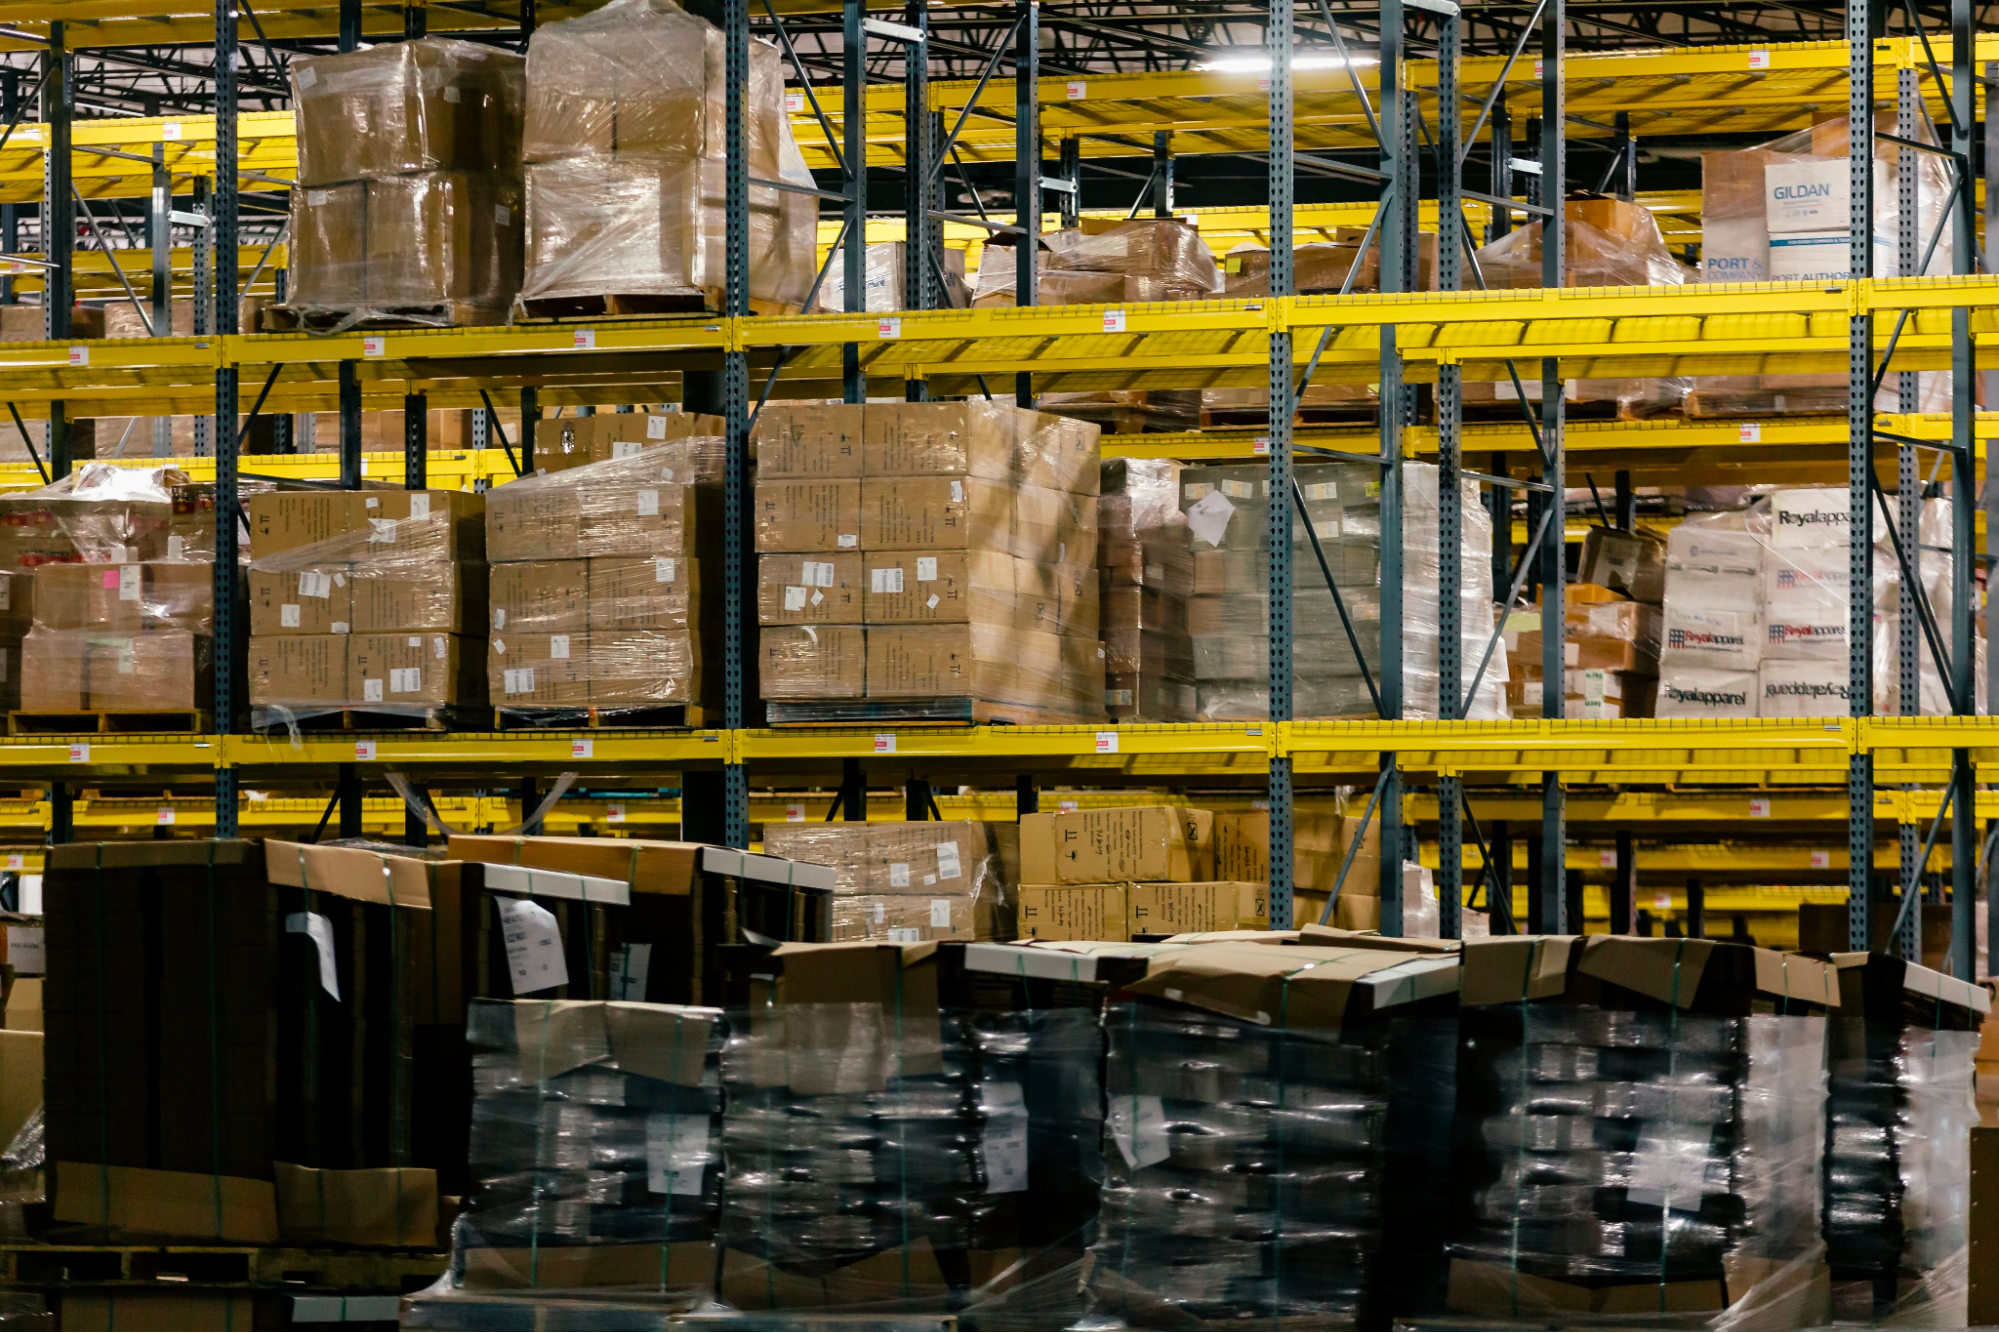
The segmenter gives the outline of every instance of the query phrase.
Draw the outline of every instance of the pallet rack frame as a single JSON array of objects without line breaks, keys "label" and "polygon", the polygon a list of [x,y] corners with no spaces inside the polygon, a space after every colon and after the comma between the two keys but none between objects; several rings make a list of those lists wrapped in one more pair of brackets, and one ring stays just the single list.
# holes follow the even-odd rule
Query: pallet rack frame
[{"label": "pallet rack frame", "polygon": [[[1272,495],[1290,494],[1294,438],[1291,410],[1319,357],[1311,359],[1301,380],[1294,335],[1319,329],[1319,350],[1356,315],[1375,329],[1383,411],[1377,442],[1363,456],[1381,468],[1384,504],[1382,721],[1376,724],[1293,723],[1290,697],[1291,573],[1288,510],[1271,506],[1271,714],[1267,726],[1020,730],[1004,737],[983,728],[962,737],[890,737],[890,753],[954,756],[1023,770],[1079,760],[1088,738],[1102,754],[1106,734],[1115,753],[1156,756],[1184,771],[1213,767],[1217,755],[1261,758],[1272,811],[1271,912],[1274,925],[1290,924],[1293,886],[1289,883],[1289,832],[1298,773],[1352,775],[1360,758],[1371,754],[1388,847],[1401,848],[1404,772],[1435,772],[1447,933],[1455,928],[1463,878],[1461,813],[1470,811],[1465,779],[1481,771],[1532,774],[1539,793],[1539,829],[1530,844],[1529,864],[1539,866],[1524,886],[1528,929],[1562,930],[1566,903],[1565,788],[1577,780],[1574,751],[1635,745],[1638,755],[1680,753],[1675,743],[1694,738],[1680,763],[1727,774],[1714,758],[1757,745],[1784,754],[1792,740],[1802,744],[1790,754],[1818,755],[1803,727],[1598,727],[1561,720],[1558,691],[1548,721],[1535,727],[1465,723],[1458,592],[1462,578],[1458,489],[1448,483],[1470,473],[1464,465],[1463,368],[1495,345],[1465,347],[1457,356],[1431,351],[1424,360],[1435,369],[1439,423],[1434,430],[1441,477],[1439,532],[1442,558],[1438,725],[1400,722],[1399,464],[1422,433],[1415,428],[1401,332],[1411,321],[1382,313],[1397,292],[1413,288],[1419,134],[1425,124],[1402,48],[1406,4],[1438,19],[1440,57],[1433,73],[1437,106],[1462,101],[1455,6],[1449,0],[1381,0],[1381,64],[1377,82],[1381,204],[1377,244],[1384,296],[1366,312],[1345,303],[1292,296],[1293,180],[1298,164],[1289,132],[1273,136],[1270,147],[1268,234],[1272,252],[1270,312],[1252,320],[1217,301],[1161,314],[1160,327],[1234,324],[1265,329],[1271,415],[1267,444]],[[870,32],[896,27],[870,18],[860,0],[846,0],[841,11],[849,56],[843,82],[843,134],[848,165],[840,201],[845,217],[848,321],[837,330],[811,330],[801,339],[799,320],[751,330],[747,299],[747,184],[742,153],[732,152],[727,178],[728,280],[721,338],[633,332],[626,345],[662,342],[696,356],[719,352],[719,404],[726,411],[729,444],[727,503],[733,520],[724,536],[730,560],[726,652],[729,672],[724,727],[690,737],[629,737],[600,733],[595,748],[627,763],[691,763],[720,779],[713,793],[689,791],[689,819],[699,805],[716,816],[711,837],[742,846],[749,832],[749,775],[752,764],[842,760],[843,778],[859,775],[863,755],[834,753],[857,745],[857,738],[803,739],[748,728],[754,705],[742,564],[750,548],[746,528],[751,359],[754,351],[819,342],[827,331],[847,337],[840,355],[843,392],[851,399],[869,392],[869,360],[861,342],[869,141],[867,114],[853,114],[857,103],[870,103],[860,59]],[[1870,585],[1876,449],[1892,442],[1905,460],[1915,455],[1908,437],[1886,429],[1875,419],[1873,391],[1883,336],[1875,327],[1876,309],[1897,309],[1898,291],[1879,287],[1871,273],[1872,251],[1863,233],[1853,243],[1854,280],[1834,294],[1847,323],[1847,469],[1854,540],[1848,721],[1830,738],[1841,749],[1849,813],[1849,929],[1854,947],[1865,947],[1872,908],[1873,826],[1883,793],[1885,756],[1895,775],[1915,780],[1934,770],[1939,748],[1947,748],[1949,802],[1961,812],[1981,805],[1975,784],[1987,737],[1978,723],[1913,719],[1899,727],[1871,715]],[[1942,288],[1934,302],[1906,293],[1890,348],[1937,347],[1937,337],[1924,338],[1917,306],[1949,311],[1948,362],[1955,375],[1952,419],[1948,436],[1929,444],[1953,456],[1952,622],[1947,675],[1956,713],[1972,711],[1971,565],[1974,452],[1985,441],[1988,466],[1999,448],[1972,418],[1971,377],[1978,368],[1978,315],[1993,302],[1974,280]],[[1544,346],[1540,359],[1541,408],[1526,424],[1535,456],[1531,478],[1513,476],[1509,458],[1479,479],[1499,490],[1525,491],[1530,539],[1516,576],[1495,538],[1495,571],[1503,587],[1523,579],[1541,582],[1548,620],[1559,626],[1564,526],[1553,521],[1565,483],[1564,358],[1576,349]],[[191,349],[164,342],[152,359],[197,374],[212,367],[218,514],[232,513],[243,435],[225,424],[237,420],[245,388],[241,368],[269,368],[268,395],[285,368],[307,359],[237,336],[237,266],[209,265],[214,309],[211,345]],[[948,219],[930,185],[941,179],[941,127],[925,77],[925,0],[909,0],[904,27],[918,39],[881,32],[904,45],[905,153],[914,223],[908,288],[914,314],[933,308],[939,296],[927,260],[941,243],[940,224]],[[1441,271],[1446,296],[1432,303],[1441,320],[1474,321],[1506,312],[1456,303],[1448,297],[1463,284],[1467,203],[1491,205],[1511,198],[1517,161],[1504,91],[1495,91],[1487,120],[1496,146],[1491,196],[1464,189],[1457,116],[1436,116]],[[1014,65],[1016,224],[995,226],[994,234],[1038,235],[1043,189],[1061,193],[1065,221],[1074,214],[1082,137],[1064,133],[1060,176],[1043,176],[1035,0],[1022,0]],[[1527,205],[1492,213],[1495,234],[1510,227],[1513,214],[1552,217],[1564,194],[1564,156],[1568,138],[1562,0],[1547,0],[1540,10],[1538,173]],[[219,831],[234,828],[240,770],[270,763],[269,747],[256,738],[224,736],[200,743],[208,755],[191,755],[185,742],[100,737],[91,772],[147,772],[153,764],[213,766]],[[238,189],[237,0],[215,0],[216,51],[215,185],[207,201],[212,254],[236,253]],[[1881,49],[1880,15],[1864,2],[1848,5],[1848,87],[1855,215],[1871,215],[1876,60]],[[69,64],[62,24],[52,25],[46,56],[50,150],[45,154],[45,234],[62,234],[71,213]],[[1976,50],[1969,0],[1953,0],[1950,79],[1931,57],[1928,74],[1949,89],[1950,159],[1961,183],[1970,183]],[[371,756],[406,747],[417,764],[441,754],[545,771],[562,760],[561,739],[455,738],[442,746],[404,737],[366,743]],[[1951,969],[1970,975],[1978,828],[1972,819],[1952,820],[1951,865],[1956,903]],[[1295,89],[1293,5],[1272,6],[1270,19],[1269,125],[1290,130]],[[750,20],[746,0],[723,0],[720,17],[729,44],[729,138],[740,145]],[[361,476],[358,413],[363,379],[346,347],[339,362],[343,394],[342,473],[350,481]],[[406,485],[422,485],[426,442],[421,438],[427,376],[405,367]],[[1899,548],[1904,587],[1911,589],[1898,645],[1898,676],[1915,682],[1922,643],[1910,622],[1924,617],[1909,560]],[[1952,211],[1953,253],[1961,274],[1974,254],[1973,190],[1961,188]],[[345,740],[313,743],[314,763],[330,763],[358,808],[357,753],[335,758]],[[237,700],[225,646],[242,631],[225,609],[218,616],[218,700]],[[68,463],[65,397],[47,396],[51,461],[65,471]],[[1029,323],[1021,330],[1060,336],[1085,322],[1064,314],[1021,312]],[[1914,806],[1898,806],[1906,890],[1913,892]],[[1914,61],[1903,61],[1897,87],[1905,125],[1913,106],[1921,107]],[[1021,307],[1033,306],[1034,246],[1021,244],[1017,279]],[[59,255],[49,270],[47,290],[66,294],[73,279],[74,256]],[[71,833],[66,785],[55,783],[51,820],[58,839]],[[51,343],[68,341],[68,300],[48,300]],[[1553,287],[1562,272],[1559,227],[1544,248],[1544,281]],[[1171,153],[1155,131],[1151,143],[1156,189],[1170,179]],[[235,562],[221,557],[216,568],[218,608],[230,607]],[[1561,635],[1544,636],[1544,679],[1560,679]],[[1397,902],[1399,856],[1384,857],[1384,905]],[[906,366],[905,389],[912,398],[927,394],[922,366]],[[1631,164],[1629,121],[1616,126],[1617,162]],[[518,337],[494,339],[488,355],[535,350]],[[42,763],[37,745],[15,745],[14,768]],[[1017,393],[1029,402],[1035,390],[1034,367],[1017,371]],[[1667,322],[1698,302],[1651,302]],[[423,33],[422,6],[411,6],[404,36]],[[233,556],[234,525],[222,523],[217,550]],[[523,427],[521,466],[531,462],[532,427]],[[358,40],[360,25],[342,23],[343,46]],[[1035,800],[1032,781],[1019,783],[1022,808]],[[1495,827],[1492,847],[1506,846],[1509,829]],[[1999,894],[1988,901],[1988,914],[1999,925]],[[1629,902],[1618,903],[1614,919],[1629,920]],[[346,0],[342,17],[358,17],[360,6]],[[1772,305],[1811,304],[1775,296]],[[533,26],[532,6],[523,11],[524,28]],[[1643,295],[1622,304],[1643,311]],[[1898,238],[1907,264],[1910,238]]]}]

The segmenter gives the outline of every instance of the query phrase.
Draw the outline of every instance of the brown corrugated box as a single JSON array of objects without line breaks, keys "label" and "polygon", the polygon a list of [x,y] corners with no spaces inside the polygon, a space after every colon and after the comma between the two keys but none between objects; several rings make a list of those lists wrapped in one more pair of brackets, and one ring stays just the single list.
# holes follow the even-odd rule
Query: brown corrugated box
[{"label": "brown corrugated box", "polygon": [[761,629],[760,690],[765,699],[859,698],[864,695],[868,668],[868,632],[859,626],[777,626]]},{"label": "brown corrugated box", "polygon": [[351,582],[351,632],[359,634],[404,631],[483,632],[487,626],[488,566],[470,560],[408,566],[387,559],[379,564],[364,561],[354,566]]},{"label": "brown corrugated box", "polygon": [[70,634],[32,633],[23,638],[19,671],[19,698],[21,708],[30,711],[74,711],[87,708],[87,649]]},{"label": "brown corrugated box", "polygon": [[248,503],[252,550],[260,560],[313,544],[352,538],[356,557],[405,553],[416,545],[425,553],[455,559],[484,558],[484,497],[461,491],[369,489],[354,491],[275,491],[252,494]]},{"label": "brown corrugated box", "polygon": [[622,457],[665,442],[706,436],[721,437],[725,432],[725,421],[715,415],[677,412],[599,412],[590,416],[572,416],[542,421],[537,427],[534,460],[538,472],[555,472]]},{"label": "brown corrugated box", "polygon": [[759,412],[751,437],[760,478],[860,478],[863,470],[863,406],[842,404],[794,404],[770,403]]},{"label": "brown corrugated box", "polygon": [[354,707],[385,706],[438,707],[455,704],[484,702],[485,673],[483,652],[472,658],[477,667],[470,669],[460,636],[449,633],[383,633],[347,636],[349,701]]},{"label": "brown corrugated box", "polygon": [[302,184],[315,185],[435,170],[497,171],[519,170],[525,62],[520,56],[455,40],[434,38],[329,55],[303,55],[292,70],[297,108],[299,178]]},{"label": "brown corrugated box", "polygon": [[702,681],[700,656],[696,650],[693,634],[686,630],[603,629],[589,635],[589,673],[592,705],[603,707],[637,707],[700,703]]},{"label": "brown corrugated box", "polygon": [[867,869],[862,883],[866,891],[879,894],[941,892],[971,892],[982,887],[980,883],[991,848],[985,824],[978,821],[914,821],[867,825],[866,843]]},{"label": "brown corrugated box", "polygon": [[488,669],[488,697],[498,707],[584,707],[590,702],[588,636],[581,631],[557,634],[519,633],[495,632],[489,640]]},{"label": "brown corrugated box", "polygon": [[427,306],[455,302],[495,305],[511,299],[520,287],[525,242],[523,192],[518,178],[453,172],[430,172],[367,182],[365,301],[374,306]]},{"label": "brown corrugated box", "polygon": [[1035,883],[1204,882],[1213,880],[1215,861],[1214,812],[1190,807],[1142,806],[1023,817],[1021,821],[1022,878]]},{"label": "brown corrugated box", "polygon": [[1055,704],[1060,703],[1061,649],[1059,637],[1051,633],[1002,631],[971,625],[870,626],[867,637],[867,695],[871,698],[967,697],[992,701]]},{"label": "brown corrugated box", "polygon": [[105,710],[190,709],[210,706],[212,699],[212,639],[176,629],[128,635],[89,633],[88,708]]},{"label": "brown corrugated box", "polygon": [[959,894],[901,893],[835,897],[832,904],[832,926],[835,941],[881,941],[895,943],[916,943],[945,940],[973,940],[981,937],[977,925],[977,905],[971,897]]},{"label": "brown corrugated box", "polygon": [[978,599],[989,610],[1011,605],[1014,577],[1012,557],[998,552],[932,551],[869,552],[862,560],[864,581],[863,618],[869,624],[920,623],[965,623],[973,618],[974,584],[985,591]]},{"label": "brown corrugated box", "polygon": [[1010,483],[958,476],[869,477],[860,483],[860,546],[866,551],[991,549],[1009,551],[1016,494]]},{"label": "brown corrugated box", "polygon": [[862,483],[856,480],[831,480],[779,479],[757,481],[755,497],[755,544],[759,552],[832,552],[862,549]]},{"label": "brown corrugated box", "polygon": [[305,187],[295,190],[292,197],[289,300],[301,305],[356,306],[366,301],[367,227],[368,190],[365,182],[355,181],[343,184]]},{"label": "brown corrugated box", "polygon": [[1023,884],[1019,888],[1019,935],[1027,939],[1128,941],[1133,933],[1130,917],[1128,885],[1121,883],[1083,885]]},{"label": "brown corrugated box", "polygon": [[344,634],[352,631],[354,618],[350,565],[330,564],[302,570],[261,570],[253,568],[246,573],[252,636]]},{"label": "brown corrugated box", "polygon": [[581,633],[589,627],[589,561],[582,559],[550,559],[527,561],[510,561],[491,565],[489,577],[490,627],[496,633]]},{"label": "brown corrugated box", "polygon": [[759,556],[757,594],[760,624],[768,625],[829,624],[859,624],[864,620],[865,587],[862,556],[857,552],[812,552],[789,554],[766,554]]},{"label": "brown corrugated box", "polygon": [[131,564],[53,564],[42,567],[36,582],[34,622],[52,629],[89,629],[128,633],[168,628],[207,633],[213,626],[213,565],[193,562],[150,561]]},{"label": "brown corrugated box", "polygon": [[867,410],[863,425],[864,443],[861,476],[888,479],[927,475],[951,475],[1006,481],[1015,480],[1015,456],[1023,423],[1015,415],[993,411],[984,404],[961,403],[875,405]]},{"label": "brown corrugated box", "polygon": [[674,630],[698,627],[700,616],[700,565],[691,557],[673,555],[595,557],[588,561],[588,617],[590,629]]},{"label": "brown corrugated box", "polygon": [[275,1189],[271,1182],[211,1174],[70,1162],[53,1163],[53,1215],[57,1221],[105,1227],[118,1234],[209,1238],[216,1242],[255,1245],[276,1244],[278,1237]]},{"label": "brown corrugated box", "polygon": [[[1330,892],[1338,877],[1350,841],[1359,830],[1360,818],[1307,807],[1294,812],[1294,849],[1293,882],[1296,889],[1322,894]],[[1268,881],[1269,814],[1263,811],[1218,813],[1215,823],[1215,845],[1218,874],[1227,880]],[[1371,819],[1342,891],[1373,895],[1377,889],[1380,871],[1379,822]]]},{"label": "brown corrugated box", "polygon": [[439,1203],[436,1172],[427,1168],[401,1167],[349,1170],[325,1170],[275,1161],[276,1214],[280,1241],[286,1244],[364,1246],[429,1249],[438,1244]]},{"label": "brown corrugated box", "polygon": [[[39,305],[0,305],[0,342],[45,341],[45,310]],[[72,339],[96,339],[105,337],[104,310],[92,306],[74,305],[72,309]]]},{"label": "brown corrugated box", "polygon": [[446,849],[450,859],[516,865],[614,879],[628,884],[633,892],[687,895],[693,891],[702,844],[654,839],[606,839],[571,837],[530,837],[453,834]]},{"label": "brown corrugated box", "polygon": [[253,706],[316,707],[341,705],[351,698],[348,682],[347,637],[343,635],[287,634],[283,635],[254,635],[249,642],[250,695]]},{"label": "brown corrugated box", "polygon": [[1129,924],[1133,933],[1168,935],[1193,932],[1267,928],[1269,921],[1267,885],[1262,883],[1209,881],[1192,883],[1132,883],[1128,888]]}]

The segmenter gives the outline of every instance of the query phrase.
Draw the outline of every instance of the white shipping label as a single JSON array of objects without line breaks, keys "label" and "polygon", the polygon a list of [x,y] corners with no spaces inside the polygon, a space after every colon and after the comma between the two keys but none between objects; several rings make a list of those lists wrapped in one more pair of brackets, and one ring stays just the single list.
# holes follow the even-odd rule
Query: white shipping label
[{"label": "white shipping label", "polygon": [[809,587],[834,587],[834,565],[830,562],[820,562],[805,559],[802,563],[801,583]]},{"label": "white shipping label", "polygon": [[873,739],[873,754],[892,754],[897,752],[896,746],[897,738],[896,733],[876,733]]},{"label": "white shipping label", "polygon": [[568,984],[568,977],[559,926],[553,914],[531,900],[508,897],[495,897],[514,993],[520,995]]},{"label": "white shipping label", "polygon": [[783,607],[786,612],[802,611],[807,603],[807,595],[808,589],[802,586],[788,585],[783,588]]},{"label": "white shipping label", "polygon": [[611,447],[611,459],[618,460],[633,457],[643,452],[645,446],[643,442],[637,441],[613,441]]},{"label": "white shipping label", "polygon": [[503,671],[505,693],[509,695],[532,693],[535,687],[535,674],[533,668],[508,668]]},{"label": "white shipping label", "polygon": [[710,1117],[705,1114],[684,1114],[653,1112],[646,1116],[647,1189],[649,1193],[676,1196],[701,1196],[709,1155]]},{"label": "white shipping label", "polygon": [[858,534],[841,533],[837,535],[838,546],[843,549],[858,549]]},{"label": "white shipping label", "polygon": [[888,942],[900,944],[909,944],[922,943],[922,933],[919,928],[911,927],[892,927],[887,930]]},{"label": "white shipping label", "polygon": [[433,635],[432,640],[433,657],[437,660],[442,661],[447,660],[449,651],[449,637],[444,635]]},{"label": "white shipping label", "polygon": [[647,414],[647,438],[653,440],[665,440],[667,436],[668,417],[661,414]]},{"label": "white shipping label", "polygon": [[422,676],[420,668],[391,668],[389,675],[389,690],[391,694],[416,693],[422,691]]},{"label": "white shipping label", "polygon": [[297,77],[297,84],[301,90],[310,90],[318,81],[318,71],[310,65],[301,70]]},{"label": "white shipping label", "polygon": [[1111,731],[1100,731],[1095,734],[1095,752],[1101,754],[1119,753],[1119,737],[1117,732]]},{"label": "white shipping label", "polygon": [[394,544],[397,539],[397,521],[393,519],[370,518],[370,541],[383,544]]},{"label": "white shipping label", "polygon": [[963,873],[959,844],[953,841],[939,843],[936,848],[939,879],[959,879]]},{"label": "white shipping label", "polygon": [[806,822],[806,813],[804,805],[799,803],[790,803],[785,806],[785,816],[786,822]]},{"label": "white shipping label", "polygon": [[280,609],[281,627],[290,628],[296,628],[301,626],[300,607],[296,604],[281,604]]},{"label": "white shipping label", "polygon": [[552,659],[565,660],[570,658],[570,635],[550,635],[550,655]]},{"label": "white shipping label", "polygon": [[867,906],[872,906],[872,923],[879,925],[885,922],[885,904],[877,901]]},{"label": "white shipping label", "polygon": [[409,495],[409,519],[418,520],[428,519],[431,515],[431,497],[426,493],[418,492]]},{"label": "white shipping label", "polygon": [[135,646],[129,639],[120,644],[118,650],[117,665],[118,673],[126,675],[136,675],[136,655]]},{"label": "white shipping label", "polygon": [[927,609],[934,610],[940,603],[940,598],[935,594],[930,595],[925,604]]},{"label": "white shipping label", "polygon": [[617,1001],[645,1001],[652,944],[625,944],[612,956],[610,976],[610,999]]},{"label": "white shipping label", "polygon": [[45,971],[45,928],[11,924],[6,931],[7,954],[6,959],[18,975],[42,975]]},{"label": "white shipping label", "polygon": [[1126,311],[1120,310],[1108,310],[1103,313],[1102,324],[1102,332],[1109,334],[1114,333],[1122,333],[1127,331]]},{"label": "white shipping label", "polygon": [[496,227],[506,228],[511,226],[512,214],[510,207],[505,204],[495,204],[494,209],[494,222]]},{"label": "white shipping label", "polygon": [[177,536],[169,536],[167,547],[167,556],[169,560],[178,561],[185,558],[186,544],[184,538]]},{"label": "white shipping label", "polygon": [[900,888],[907,888],[910,884],[910,868],[908,863],[889,863],[889,879],[891,887]]},{"label": "white shipping label", "polygon": [[1224,479],[1219,482],[1219,489],[1223,494],[1236,499],[1247,499],[1254,498],[1256,491],[1254,482],[1232,479]]},{"label": "white shipping label", "polygon": [[987,1194],[1002,1194],[1026,1191],[1028,1184],[1028,1138],[1029,1118],[1021,1086],[1016,1083],[988,1083],[981,1084],[981,1107],[987,1117],[982,1136]]},{"label": "white shipping label", "polygon": [[642,517],[659,515],[659,490],[655,488],[641,488],[637,494],[637,514]]},{"label": "white shipping label", "polygon": [[677,573],[677,562],[676,558],[660,557],[655,557],[655,582],[669,584],[675,582]]},{"label": "white shipping label", "polygon": [[917,557],[916,562],[916,575],[917,581],[922,582],[936,581],[938,577],[937,559],[933,557]]},{"label": "white shipping label", "polygon": [[1195,537],[1213,547],[1219,547],[1235,508],[1232,502],[1219,491],[1212,491],[1186,511],[1188,527]]},{"label": "white shipping label", "polygon": [[1171,1155],[1162,1097],[1120,1095],[1109,1098],[1109,1119],[1113,1140],[1130,1168],[1138,1169],[1164,1161]]},{"label": "white shipping label", "polygon": [[[611,802],[606,805],[606,823],[621,824],[626,822],[626,806],[621,802]],[[631,946],[645,948],[649,950],[650,946]]]},{"label": "white shipping label", "polygon": [[874,594],[902,593],[903,589],[903,572],[900,566],[885,568],[878,568],[870,570],[871,590]]},{"label": "white shipping label", "polygon": [[141,566],[135,565],[121,566],[118,575],[118,592],[121,601],[140,602],[142,593],[143,571]]},{"label": "white shipping label", "polygon": [[951,926],[951,899],[932,899],[930,906],[930,923],[933,928],[948,930]]},{"label": "white shipping label", "polygon": [[1812,851],[1809,858],[1811,867],[1815,869],[1826,869],[1831,867],[1831,853],[1827,851]]},{"label": "white shipping label", "polygon": [[302,571],[299,580],[299,594],[302,598],[307,597],[329,600],[333,585],[330,575],[317,571]]},{"label": "white shipping label", "polygon": [[950,481],[951,498],[954,503],[963,503],[965,499],[964,483],[960,480],[954,479]]},{"label": "white shipping label", "polygon": [[446,103],[453,104],[461,103],[462,95],[460,89],[454,86],[446,86],[443,90],[443,98]]},{"label": "white shipping label", "polygon": [[811,605],[815,607],[823,603],[825,600],[824,594],[820,591],[816,589],[812,591],[810,598]]},{"label": "white shipping label", "polygon": [[318,956],[320,985],[335,1002],[341,1000],[332,927],[329,918],[319,913],[291,913],[286,916],[286,933],[306,935],[314,945]]}]

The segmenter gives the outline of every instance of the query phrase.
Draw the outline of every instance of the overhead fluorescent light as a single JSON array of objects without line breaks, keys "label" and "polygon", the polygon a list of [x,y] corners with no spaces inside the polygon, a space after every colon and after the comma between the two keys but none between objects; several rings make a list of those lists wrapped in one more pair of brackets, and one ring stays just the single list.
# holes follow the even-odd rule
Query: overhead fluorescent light
[{"label": "overhead fluorescent light", "polygon": [[[1208,71],[1238,73],[1262,73],[1270,70],[1273,61],[1266,53],[1252,56],[1228,57],[1200,64],[1199,68]],[[1346,65],[1360,67],[1377,65],[1379,60],[1370,56],[1354,56],[1344,61],[1335,55],[1294,55],[1291,64],[1293,70],[1336,68]]]}]

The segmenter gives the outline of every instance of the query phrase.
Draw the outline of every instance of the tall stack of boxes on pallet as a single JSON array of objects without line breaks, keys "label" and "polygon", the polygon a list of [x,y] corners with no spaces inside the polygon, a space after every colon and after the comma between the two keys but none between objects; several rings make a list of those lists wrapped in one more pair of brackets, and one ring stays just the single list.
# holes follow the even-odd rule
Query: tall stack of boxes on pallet
[{"label": "tall stack of boxes on pallet", "polygon": [[934,715],[968,720],[1077,721],[1103,717],[1105,662],[1099,627],[1097,558],[1099,459],[1094,425],[970,400],[965,403],[765,406],[752,433],[758,460],[755,508],[762,689],[774,722]]},{"label": "tall stack of boxes on pallet", "polygon": [[868,940],[894,943],[1010,939],[1015,935],[1015,893],[1009,884],[1001,843],[1010,831],[977,820],[914,822],[839,822],[771,824],[765,828],[764,847],[772,855],[833,868],[832,937],[835,941]]},{"label": "tall stack of boxes on pallet", "polygon": [[1178,506],[1178,479],[1183,465],[1170,460],[1116,459],[1104,461],[1099,509],[1099,590],[1106,673],[1105,707],[1110,719],[1155,722],[1191,721],[1197,709],[1193,648],[1188,632],[1188,599],[1193,589],[1192,554]]},{"label": "tall stack of boxes on pallet", "polygon": [[[1591,527],[1580,556],[1578,581],[1564,588],[1564,717],[1586,720],[1651,717],[1655,706],[1663,631],[1666,541],[1650,531]],[[1542,609],[1538,606],[1506,612],[1505,643],[1510,662],[1508,692],[1515,717],[1545,716]]]}]

